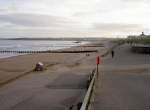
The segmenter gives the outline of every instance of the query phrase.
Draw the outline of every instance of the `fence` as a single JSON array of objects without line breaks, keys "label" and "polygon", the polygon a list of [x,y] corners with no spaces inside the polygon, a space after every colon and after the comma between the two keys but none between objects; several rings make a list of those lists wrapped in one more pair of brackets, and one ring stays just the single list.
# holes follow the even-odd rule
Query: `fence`
[{"label": "fence", "polygon": [[72,105],[66,110],[87,110],[88,109],[88,105],[89,105],[92,94],[92,92],[94,88],[95,83],[98,73],[97,75],[98,71],[97,73],[96,69],[93,69],[92,73],[89,75],[87,82],[87,92],[83,101],[84,102],[78,102],[77,104],[73,105]]},{"label": "fence", "polygon": [[95,68],[92,72],[91,76],[90,77],[90,81],[87,93],[86,94],[84,99],[80,110],[87,110],[89,105],[92,94],[96,80],[96,79],[98,76],[98,70],[97,72]]}]

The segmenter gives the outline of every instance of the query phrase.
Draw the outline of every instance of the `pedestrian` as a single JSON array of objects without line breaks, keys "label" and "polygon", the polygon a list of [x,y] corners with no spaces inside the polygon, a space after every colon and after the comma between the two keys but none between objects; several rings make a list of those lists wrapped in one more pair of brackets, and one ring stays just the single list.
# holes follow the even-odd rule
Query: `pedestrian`
[{"label": "pedestrian", "polygon": [[114,56],[114,51],[112,49],[111,53],[113,59]]}]

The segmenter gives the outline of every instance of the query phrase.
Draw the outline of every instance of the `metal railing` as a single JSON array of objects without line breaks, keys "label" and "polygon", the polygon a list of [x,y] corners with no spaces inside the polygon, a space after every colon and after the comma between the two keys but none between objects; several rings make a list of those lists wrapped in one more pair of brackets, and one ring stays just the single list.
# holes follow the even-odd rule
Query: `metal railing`
[{"label": "metal railing", "polygon": [[79,102],[73,105],[69,106],[70,107],[66,110],[87,110],[90,103],[90,101],[94,87],[96,79],[98,74],[97,75],[98,71],[97,73],[96,69],[93,69],[92,73],[89,75],[86,85],[87,91],[85,96],[83,102]]},{"label": "metal railing", "polygon": [[95,68],[92,72],[92,73],[89,80],[90,80],[89,86],[86,94],[81,107],[80,110],[87,110],[89,105],[92,94],[96,80],[98,73]]}]

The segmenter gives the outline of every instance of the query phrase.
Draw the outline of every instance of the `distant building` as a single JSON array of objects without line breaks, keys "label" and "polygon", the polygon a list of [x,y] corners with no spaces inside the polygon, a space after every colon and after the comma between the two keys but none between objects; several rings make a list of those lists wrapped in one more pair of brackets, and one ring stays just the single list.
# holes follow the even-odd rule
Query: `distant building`
[{"label": "distant building", "polygon": [[139,36],[145,38],[150,38],[150,35],[145,35],[143,31],[141,35]]},{"label": "distant building", "polygon": [[136,38],[150,38],[150,35],[145,35],[143,31],[142,34],[138,35],[133,35],[131,37],[131,35],[127,37],[131,39]]}]

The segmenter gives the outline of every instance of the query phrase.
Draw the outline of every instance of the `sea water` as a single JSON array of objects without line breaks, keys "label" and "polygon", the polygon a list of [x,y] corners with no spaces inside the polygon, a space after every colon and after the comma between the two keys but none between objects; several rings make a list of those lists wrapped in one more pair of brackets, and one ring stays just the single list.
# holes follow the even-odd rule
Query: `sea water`
[{"label": "sea water", "polygon": [[[6,50],[11,51],[39,51],[54,50],[66,48],[71,48],[69,47],[81,45],[89,42],[84,42],[86,41],[78,43],[75,41],[57,41],[51,40],[53,41],[47,40],[0,40],[0,51]],[[0,53],[0,58],[5,58],[15,56],[21,55],[23,54],[13,53]]]}]

